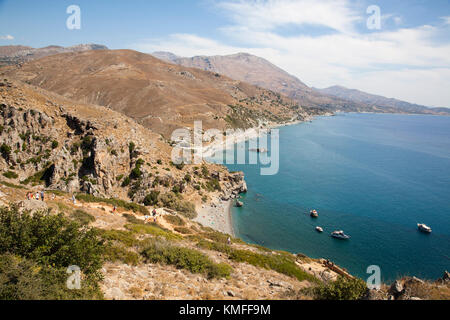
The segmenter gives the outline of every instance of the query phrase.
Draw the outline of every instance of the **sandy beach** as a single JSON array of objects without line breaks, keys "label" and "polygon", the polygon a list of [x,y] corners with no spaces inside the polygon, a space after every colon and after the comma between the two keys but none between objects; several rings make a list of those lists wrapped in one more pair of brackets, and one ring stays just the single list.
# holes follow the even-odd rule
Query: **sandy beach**
[{"label": "sandy beach", "polygon": [[198,214],[197,218],[193,220],[205,226],[224,233],[234,236],[234,233],[232,225],[231,212],[231,208],[233,201],[224,201],[219,199],[215,199],[210,203],[204,204],[197,210]]},{"label": "sandy beach", "polygon": [[[218,231],[235,236],[231,214],[231,207],[235,201],[224,201],[218,198],[217,198],[207,204],[203,204],[200,208],[197,209],[198,217],[194,220],[205,226],[206,226]],[[257,128],[251,128],[246,130],[238,130],[234,133],[226,137],[235,143],[243,142],[252,139],[258,138],[264,131],[261,131]],[[226,142],[226,138],[222,141],[215,141],[206,146],[203,146],[202,151],[203,158],[206,159],[214,156],[216,152],[224,150],[229,147]],[[283,124],[271,124],[266,126],[264,130],[268,130],[285,126],[298,124],[304,122],[313,120],[313,118],[309,118],[302,121],[293,121]]]}]

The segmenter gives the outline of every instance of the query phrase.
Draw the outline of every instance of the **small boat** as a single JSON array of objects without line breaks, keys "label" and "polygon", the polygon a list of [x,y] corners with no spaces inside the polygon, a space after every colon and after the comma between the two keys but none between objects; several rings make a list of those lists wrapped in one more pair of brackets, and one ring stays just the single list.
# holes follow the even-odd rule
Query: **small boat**
[{"label": "small boat", "polygon": [[239,207],[239,208],[244,206],[244,203],[238,200],[237,200],[235,205],[237,206],[235,207]]},{"label": "small boat", "polygon": [[320,217],[319,216],[319,215],[317,211],[318,210],[311,210],[310,212],[310,216],[314,218]]},{"label": "small boat", "polygon": [[350,236],[347,235],[343,232],[345,231],[335,231],[330,235],[334,238],[339,239],[346,240],[350,239]]},{"label": "small boat", "polygon": [[432,231],[432,229],[428,226],[425,224],[417,224],[419,230],[425,233],[431,233]]},{"label": "small boat", "polygon": [[321,233],[323,232],[323,228],[322,228],[318,226],[316,228],[316,232],[317,230],[320,234]]}]

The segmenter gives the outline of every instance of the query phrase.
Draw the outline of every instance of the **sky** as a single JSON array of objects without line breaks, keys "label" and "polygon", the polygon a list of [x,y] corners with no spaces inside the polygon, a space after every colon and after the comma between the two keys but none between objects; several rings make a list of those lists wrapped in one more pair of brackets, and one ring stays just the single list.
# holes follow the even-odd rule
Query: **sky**
[{"label": "sky", "polygon": [[[132,49],[148,53],[155,51],[168,51],[181,56],[210,55],[223,55],[246,51],[264,58],[299,78],[309,86],[320,88],[339,85],[427,106],[450,107],[450,0],[217,0],[89,0],[0,0],[0,45],[26,45],[34,47],[53,45],[69,46],[84,43],[95,43],[107,45],[110,49]],[[66,9],[73,4],[80,8],[80,29],[68,29],[66,22],[71,15]]]}]

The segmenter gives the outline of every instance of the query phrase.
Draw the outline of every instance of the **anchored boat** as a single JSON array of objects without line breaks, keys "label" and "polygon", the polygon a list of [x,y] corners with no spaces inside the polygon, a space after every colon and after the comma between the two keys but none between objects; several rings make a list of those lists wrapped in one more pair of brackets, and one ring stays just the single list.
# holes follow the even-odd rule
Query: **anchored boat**
[{"label": "anchored boat", "polygon": [[322,228],[318,226],[316,228],[316,232],[317,230],[320,234],[321,233],[323,232],[323,228]]},{"label": "anchored boat", "polygon": [[432,231],[432,229],[428,226],[425,224],[417,224],[419,230],[425,233],[431,233]]},{"label": "anchored boat", "polygon": [[314,218],[318,218],[319,214],[318,214],[317,210],[311,210],[310,212],[310,216]]},{"label": "anchored boat", "polygon": [[331,235],[332,237],[337,239],[346,240],[350,239],[350,236],[347,235],[343,232],[345,231],[334,231]]}]

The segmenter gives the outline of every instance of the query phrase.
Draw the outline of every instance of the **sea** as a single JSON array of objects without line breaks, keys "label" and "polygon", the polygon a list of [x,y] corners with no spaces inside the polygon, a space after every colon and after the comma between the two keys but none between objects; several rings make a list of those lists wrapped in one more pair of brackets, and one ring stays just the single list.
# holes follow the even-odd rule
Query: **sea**
[{"label": "sea", "polygon": [[[342,113],[329,117],[318,117],[314,121],[279,128],[279,172],[274,175],[261,175],[262,164],[235,164],[227,165],[230,171],[244,171],[249,193],[241,196],[244,207],[231,209],[235,235],[246,241],[274,249],[304,254],[313,258],[326,258],[345,268],[354,275],[364,278],[369,276],[368,270],[369,266],[379,266],[383,281],[390,281],[403,276],[413,276],[434,280],[442,276],[445,270],[450,270],[450,117],[425,115],[365,114]],[[336,230],[342,230],[352,238],[345,241],[332,238],[329,234]],[[431,235],[418,231],[417,223],[425,223],[433,229]],[[311,218],[309,212],[314,208],[320,213],[317,219]],[[324,233],[318,233],[315,226],[323,227]],[[272,151],[269,147],[269,157]]]}]

